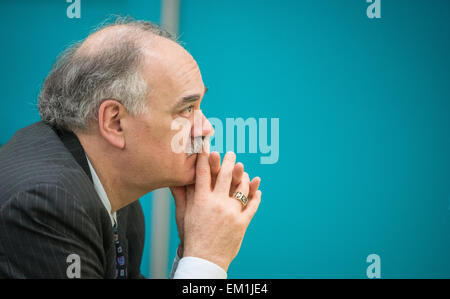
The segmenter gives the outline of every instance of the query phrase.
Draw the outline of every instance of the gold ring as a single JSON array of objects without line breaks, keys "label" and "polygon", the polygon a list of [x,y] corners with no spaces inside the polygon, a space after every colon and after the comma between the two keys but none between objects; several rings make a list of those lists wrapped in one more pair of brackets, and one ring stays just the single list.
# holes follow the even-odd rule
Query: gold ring
[{"label": "gold ring", "polygon": [[233,195],[235,198],[239,200],[244,207],[247,205],[248,201],[248,199],[242,192],[238,191],[233,194]]}]

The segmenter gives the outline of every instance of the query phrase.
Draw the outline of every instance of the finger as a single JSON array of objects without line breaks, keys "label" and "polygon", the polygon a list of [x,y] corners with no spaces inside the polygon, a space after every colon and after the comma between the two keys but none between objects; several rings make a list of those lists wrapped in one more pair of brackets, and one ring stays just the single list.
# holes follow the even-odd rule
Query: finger
[{"label": "finger", "polygon": [[175,215],[177,224],[184,215],[186,207],[186,187],[184,186],[180,186],[178,187],[171,187],[170,189],[172,193],[175,203]]},{"label": "finger", "polygon": [[204,142],[203,150],[197,155],[196,168],[195,187],[195,191],[205,192],[210,191],[211,181],[211,176],[209,160],[209,137],[205,137]]},{"label": "finger", "polygon": [[232,172],[235,164],[236,156],[234,152],[227,152],[223,160],[222,165],[218,174],[214,190],[220,192],[222,192],[228,195],[230,191],[230,187],[232,179]]},{"label": "finger", "polygon": [[186,190],[185,186],[181,186],[177,187],[170,187],[170,189],[174,199],[176,207],[181,206],[185,204],[185,194]]},{"label": "finger", "polygon": [[237,187],[241,182],[243,173],[244,173],[244,168],[243,164],[239,162],[234,167],[232,175],[232,181],[230,189],[230,196],[235,192]]},{"label": "finger", "polygon": [[211,172],[211,181],[212,187],[214,187],[216,179],[220,169],[220,155],[218,152],[214,151],[215,152],[210,153],[209,160]]},{"label": "finger", "polygon": [[233,169],[232,176],[232,181],[231,185],[234,186],[236,186],[240,184],[244,170],[244,165],[240,162],[238,163],[236,163]]},{"label": "finger", "polygon": [[248,197],[249,189],[249,182],[250,184],[249,176],[247,172],[244,172],[242,176],[241,182],[240,182],[236,188],[236,192],[241,192],[247,197]]},{"label": "finger", "polygon": [[189,200],[193,198],[195,193],[195,185],[193,184],[186,186],[186,199]]},{"label": "finger", "polygon": [[249,198],[253,196],[258,189],[260,185],[261,179],[260,177],[256,177],[251,180],[249,188]]},{"label": "finger", "polygon": [[261,190],[257,190],[253,197],[249,198],[248,204],[244,210],[244,212],[248,218],[248,222],[249,221],[252,219],[256,212],[260,204],[261,200],[262,192]]}]

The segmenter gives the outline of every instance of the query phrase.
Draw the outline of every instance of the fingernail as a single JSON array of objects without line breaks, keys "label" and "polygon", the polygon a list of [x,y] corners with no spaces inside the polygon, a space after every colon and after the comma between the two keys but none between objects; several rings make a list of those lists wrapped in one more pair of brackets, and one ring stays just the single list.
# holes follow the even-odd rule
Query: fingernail
[{"label": "fingernail", "polygon": [[226,153],[226,157],[227,155],[229,159],[231,159],[235,160],[236,159],[236,155],[233,151],[229,151]]}]

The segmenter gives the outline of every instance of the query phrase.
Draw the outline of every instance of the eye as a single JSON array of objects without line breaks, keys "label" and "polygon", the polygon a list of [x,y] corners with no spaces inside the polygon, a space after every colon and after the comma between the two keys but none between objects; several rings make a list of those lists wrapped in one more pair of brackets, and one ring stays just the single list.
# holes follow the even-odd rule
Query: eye
[{"label": "eye", "polygon": [[190,106],[182,110],[181,113],[182,114],[186,116],[189,116],[192,111],[193,111],[194,107],[193,105]]}]

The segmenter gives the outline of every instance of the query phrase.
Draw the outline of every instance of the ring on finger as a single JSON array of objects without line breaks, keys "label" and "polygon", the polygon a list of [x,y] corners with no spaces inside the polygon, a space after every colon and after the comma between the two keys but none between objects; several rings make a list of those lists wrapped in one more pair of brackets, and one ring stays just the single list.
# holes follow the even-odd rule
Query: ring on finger
[{"label": "ring on finger", "polygon": [[233,196],[234,197],[239,200],[244,207],[247,205],[248,201],[248,199],[242,192],[238,191],[234,193]]}]

